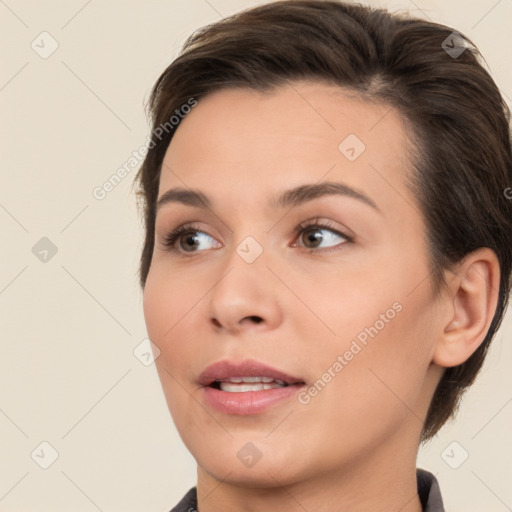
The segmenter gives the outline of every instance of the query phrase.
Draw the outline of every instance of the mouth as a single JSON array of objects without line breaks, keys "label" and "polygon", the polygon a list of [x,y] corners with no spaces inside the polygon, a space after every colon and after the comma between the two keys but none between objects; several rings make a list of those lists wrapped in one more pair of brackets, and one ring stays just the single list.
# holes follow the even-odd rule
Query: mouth
[{"label": "mouth", "polygon": [[219,411],[226,414],[244,415],[261,413],[269,408],[292,398],[305,383],[303,379],[292,376],[282,371],[253,360],[247,360],[240,363],[225,360],[215,363],[204,370],[200,375],[199,382],[204,392],[204,397],[206,404]]},{"label": "mouth", "polygon": [[306,384],[303,379],[289,375],[282,371],[262,363],[252,360],[248,360],[238,363],[231,361],[225,360],[213,364],[207,367],[201,374],[199,378],[199,384],[223,391],[228,392],[235,393],[255,391],[261,391],[290,386]]},{"label": "mouth", "polygon": [[222,381],[216,380],[209,384],[210,387],[226,392],[235,393],[267,390],[285,387],[292,385],[282,380],[269,377],[258,376],[244,377],[231,377]]}]

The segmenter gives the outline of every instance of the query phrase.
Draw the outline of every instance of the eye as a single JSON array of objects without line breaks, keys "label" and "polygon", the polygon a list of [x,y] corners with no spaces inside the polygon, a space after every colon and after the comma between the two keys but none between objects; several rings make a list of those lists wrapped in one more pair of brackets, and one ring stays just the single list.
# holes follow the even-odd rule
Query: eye
[{"label": "eye", "polygon": [[[349,242],[353,242],[352,238],[342,233],[327,221],[320,222],[319,218],[314,220],[303,222],[295,228],[294,233],[298,235],[297,240],[305,240],[303,244],[293,243],[292,247],[302,246],[306,249],[312,250],[325,248],[331,249]],[[220,247],[222,245],[208,234],[200,230],[198,226],[192,223],[188,223],[180,226],[165,235],[162,244],[170,252],[182,252],[190,254],[196,253],[207,249]]]},{"label": "eye", "polygon": [[[163,245],[170,251],[177,251],[181,250],[188,253],[192,253],[197,252],[201,249],[208,249],[209,247],[204,247],[204,240],[208,245],[208,241],[214,241],[213,245],[218,244],[213,238],[202,231],[196,226],[192,224],[184,224],[165,235]],[[176,248],[176,244],[178,241],[179,248]]]},{"label": "eye", "polygon": [[[294,232],[299,235],[297,240],[304,240],[304,247],[307,249],[313,249],[322,248],[321,244],[325,242],[328,245],[324,245],[325,248],[332,248],[354,240],[333,227],[328,221],[320,222],[318,218],[313,221],[307,221],[298,225]],[[307,235],[306,237],[302,236],[305,234]],[[297,244],[292,245],[296,246]]]}]

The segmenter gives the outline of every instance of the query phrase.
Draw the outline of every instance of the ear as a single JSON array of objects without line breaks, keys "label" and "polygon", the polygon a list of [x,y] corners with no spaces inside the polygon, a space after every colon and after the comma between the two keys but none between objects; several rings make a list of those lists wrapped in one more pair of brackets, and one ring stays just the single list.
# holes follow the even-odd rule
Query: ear
[{"label": "ear", "polygon": [[446,320],[442,331],[436,344],[433,357],[433,363],[443,367],[452,367],[462,364],[472,355],[485,339],[497,307],[500,278],[499,262],[495,253],[489,248],[479,248],[466,256],[458,268],[453,272],[448,280],[448,294],[443,302],[447,310]]}]

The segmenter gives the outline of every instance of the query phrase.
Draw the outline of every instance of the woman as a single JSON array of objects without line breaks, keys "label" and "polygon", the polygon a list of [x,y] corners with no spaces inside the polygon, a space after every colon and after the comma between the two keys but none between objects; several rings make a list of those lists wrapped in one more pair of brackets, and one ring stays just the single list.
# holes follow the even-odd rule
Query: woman
[{"label": "woman", "polygon": [[173,510],[209,512],[239,510],[373,511],[436,512],[444,510],[438,483],[433,474],[415,467],[418,446],[432,437],[455,412],[462,395],[475,378],[506,310],[510,288],[512,245],[512,202],[506,192],[512,181],[512,161],[507,109],[494,82],[478,61],[478,52],[463,36],[446,27],[340,1],[280,1],[248,10],[202,29],[188,39],[180,56],[163,72],[153,89],[149,104],[153,126],[153,141],[138,176],[146,229],[140,273],[148,335],[161,354],[155,361],[168,406],[181,438],[197,462],[197,484]]}]

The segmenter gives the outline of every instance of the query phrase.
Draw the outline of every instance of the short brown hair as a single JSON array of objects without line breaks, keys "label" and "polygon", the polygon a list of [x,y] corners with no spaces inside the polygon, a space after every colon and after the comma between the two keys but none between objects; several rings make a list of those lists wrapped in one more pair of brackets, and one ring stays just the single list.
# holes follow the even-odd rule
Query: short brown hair
[{"label": "short brown hair", "polygon": [[[437,387],[423,427],[422,442],[430,439],[457,410],[463,393],[473,382],[483,363],[490,343],[500,325],[508,304],[511,281],[512,247],[512,202],[505,192],[512,184],[512,162],[509,124],[510,112],[491,76],[480,63],[480,54],[468,38],[448,27],[370,7],[327,0],[283,0],[249,9],[202,28],[188,38],[180,54],[163,72],[153,87],[148,104],[153,130],[169,121],[176,109],[213,91],[229,87],[243,87],[258,91],[269,91],[278,86],[299,79],[326,81],[354,91],[369,99],[395,107],[412,129],[411,137],[417,150],[410,186],[420,206],[428,236],[432,284],[436,294],[444,285],[443,270],[450,269],[466,255],[479,247],[488,247],[496,253],[501,271],[498,303],[492,322],[483,342],[467,361],[455,367],[447,368]],[[139,271],[140,285],[144,288],[153,253],[157,193],[162,162],[176,127],[164,135],[148,152],[135,180],[139,183],[146,230]],[[450,48],[458,48],[460,55],[450,52]]]}]

